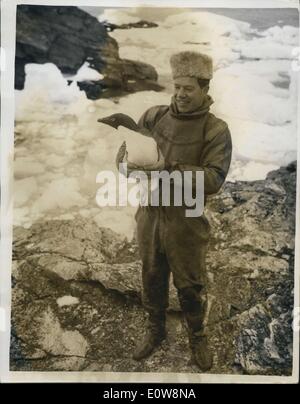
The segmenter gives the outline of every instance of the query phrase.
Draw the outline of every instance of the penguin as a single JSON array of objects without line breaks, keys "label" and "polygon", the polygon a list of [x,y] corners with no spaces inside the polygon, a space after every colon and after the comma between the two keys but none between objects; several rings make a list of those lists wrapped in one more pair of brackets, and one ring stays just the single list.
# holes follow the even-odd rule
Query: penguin
[{"label": "penguin", "polygon": [[[140,128],[130,116],[122,113],[116,113],[106,117],[98,119],[99,123],[107,124],[118,131],[118,136],[122,142],[119,152],[124,149],[124,158],[125,156],[130,169],[147,171],[164,169],[165,165],[165,161],[163,155],[151,134],[152,133],[145,128]],[[146,204],[150,202],[151,194],[158,186],[158,179],[154,178],[150,181],[149,175],[147,181],[139,180],[140,190],[140,200],[141,204]]]},{"label": "penguin", "polygon": [[144,128],[140,128],[130,116],[122,113],[117,113],[106,117],[98,119],[98,122],[106,124],[118,130],[118,136],[122,142],[125,142],[126,146],[126,155],[129,164],[132,164],[138,168],[146,170],[157,169],[162,169],[164,166],[164,158],[156,142],[151,135],[150,131]]}]

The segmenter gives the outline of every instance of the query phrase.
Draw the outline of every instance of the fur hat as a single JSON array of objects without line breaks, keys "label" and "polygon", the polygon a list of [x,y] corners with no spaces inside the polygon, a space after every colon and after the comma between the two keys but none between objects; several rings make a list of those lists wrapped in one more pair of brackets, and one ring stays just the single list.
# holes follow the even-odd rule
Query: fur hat
[{"label": "fur hat", "polygon": [[184,51],[179,53],[171,55],[170,62],[173,78],[185,76],[193,77],[201,79],[212,79],[213,71],[213,65],[211,57],[207,55],[192,51]]}]

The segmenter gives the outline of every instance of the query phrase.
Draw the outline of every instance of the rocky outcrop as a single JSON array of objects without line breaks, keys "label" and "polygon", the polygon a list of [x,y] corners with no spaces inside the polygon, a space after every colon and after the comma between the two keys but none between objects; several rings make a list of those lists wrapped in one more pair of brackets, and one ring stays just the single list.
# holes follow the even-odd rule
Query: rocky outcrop
[{"label": "rocky outcrop", "polygon": [[24,89],[25,73],[24,67],[28,63],[54,63],[65,74],[75,74],[84,62],[88,62],[90,66],[102,74],[104,79],[96,81],[80,82],[79,87],[86,92],[87,96],[92,99],[150,89],[159,91],[162,87],[157,84],[157,73],[153,67],[142,62],[120,59],[117,42],[110,37],[105,26],[94,17],[76,7],[18,5],[17,11],[16,49],[15,70],[15,89]]},{"label": "rocky outcrop", "polygon": [[225,363],[232,363],[241,373],[252,374],[290,374],[292,363],[292,323],[294,256],[296,179],[296,164],[294,163],[285,168],[269,173],[265,181],[228,183],[223,193],[211,200],[208,215],[213,226],[213,234],[208,262],[211,298],[213,302],[210,315],[210,328],[217,353],[216,365],[222,369]]},{"label": "rocky outcrop", "polygon": [[[145,314],[141,306],[140,272],[141,267],[135,242],[128,242],[109,229],[100,228],[94,223],[81,218],[71,221],[52,221],[34,224],[29,230],[19,227],[14,229],[14,262],[12,274],[12,321],[11,370],[71,370],[167,372],[200,372],[189,361],[187,335],[174,288],[171,288],[171,300],[168,315],[168,338],[150,358],[140,362],[133,361],[131,357],[136,339],[142,335],[145,322]],[[290,375],[292,368],[292,326],[294,242],[295,218],[296,164],[291,165],[269,174],[265,181],[227,183],[222,192],[208,202],[207,212],[212,228],[212,235],[208,258],[208,277],[209,309],[206,321],[210,343],[214,350],[214,366],[210,373],[262,374],[267,375]]]},{"label": "rocky outcrop", "polygon": [[111,23],[107,21],[104,21],[102,22],[105,27],[107,31],[111,32],[115,30],[116,29],[123,29],[142,28],[153,28],[158,27],[158,24],[144,20],[140,20],[140,21],[132,23],[116,24]]}]

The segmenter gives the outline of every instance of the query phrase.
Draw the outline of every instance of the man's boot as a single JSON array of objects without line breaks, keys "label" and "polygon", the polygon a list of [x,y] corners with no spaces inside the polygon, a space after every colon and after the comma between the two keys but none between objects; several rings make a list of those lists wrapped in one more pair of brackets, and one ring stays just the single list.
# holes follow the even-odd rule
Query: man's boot
[{"label": "man's boot", "polygon": [[147,357],[151,355],[155,348],[159,346],[166,336],[165,324],[166,322],[166,315],[164,310],[160,312],[149,312],[148,317],[148,321],[147,325],[146,332],[142,341],[137,347],[133,355],[133,359],[140,360]]},{"label": "man's boot", "polygon": [[192,361],[197,364],[202,371],[207,371],[211,369],[213,364],[213,359],[212,354],[208,346],[207,337],[202,330],[198,331],[189,330],[189,342],[192,354]]},{"label": "man's boot", "polygon": [[195,287],[191,287],[178,290],[178,295],[181,307],[187,324],[188,330],[189,342],[192,353],[192,359],[199,367],[203,371],[210,370],[213,364],[213,358],[208,346],[207,337],[204,332],[204,320],[207,306],[206,295],[203,290],[198,291]]}]

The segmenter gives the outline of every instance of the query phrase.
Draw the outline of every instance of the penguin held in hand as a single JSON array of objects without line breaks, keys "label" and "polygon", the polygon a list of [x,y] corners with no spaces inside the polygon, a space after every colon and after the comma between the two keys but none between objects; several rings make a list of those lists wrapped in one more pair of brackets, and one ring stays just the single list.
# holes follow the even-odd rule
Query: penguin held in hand
[{"label": "penguin held in hand", "polygon": [[126,146],[126,152],[128,164],[132,164],[139,168],[147,170],[156,170],[163,169],[165,164],[163,156],[155,140],[151,136],[150,132],[144,128],[139,128],[135,121],[127,115],[122,113],[117,113],[97,120],[99,122],[110,126],[118,131],[118,136],[122,142],[125,142]]}]

